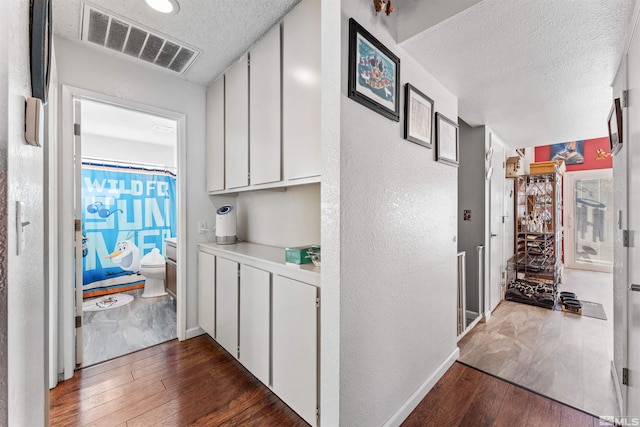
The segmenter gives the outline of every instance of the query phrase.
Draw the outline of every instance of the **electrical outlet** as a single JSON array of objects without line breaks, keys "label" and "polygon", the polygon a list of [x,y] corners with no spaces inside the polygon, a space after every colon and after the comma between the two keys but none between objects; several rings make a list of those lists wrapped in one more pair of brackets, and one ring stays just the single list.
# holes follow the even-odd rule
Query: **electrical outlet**
[{"label": "electrical outlet", "polygon": [[206,234],[208,230],[207,223],[206,221],[199,221],[198,226],[199,234]]}]

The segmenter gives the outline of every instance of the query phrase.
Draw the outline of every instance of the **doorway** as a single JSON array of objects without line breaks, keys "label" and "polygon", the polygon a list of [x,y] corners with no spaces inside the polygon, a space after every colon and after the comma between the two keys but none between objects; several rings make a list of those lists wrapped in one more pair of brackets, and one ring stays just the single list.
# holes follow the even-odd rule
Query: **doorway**
[{"label": "doorway", "polygon": [[613,196],[613,176],[612,169],[601,169],[570,172],[565,173],[563,190],[564,196],[565,252],[565,267],[593,271],[612,272],[613,262],[613,225],[614,221]]},{"label": "doorway", "polygon": [[81,99],[76,107],[82,111],[76,116],[80,125],[80,150],[76,149],[76,157],[80,152],[79,179],[75,182],[80,214],[82,222],[82,286],[76,286],[77,298],[77,314],[82,316],[81,328],[82,344],[78,339],[76,365],[85,367],[176,338],[176,314],[175,293],[165,289],[173,289],[167,281],[165,256],[167,246],[177,235],[176,213],[177,155],[177,120],[88,99]]},{"label": "doorway", "polygon": [[[163,261],[167,238],[174,237],[178,250],[178,260],[184,249],[185,228],[184,181],[180,179],[180,171],[185,171],[185,115],[69,86],[63,85],[61,101],[62,109],[62,139],[75,143],[62,145],[60,156],[60,199],[58,239],[60,295],[57,312],[52,313],[51,319],[58,319],[58,338],[51,349],[61,355],[57,365],[51,367],[58,375],[59,381],[71,378],[75,369],[101,361],[97,359],[83,361],[83,303],[87,301],[83,292],[88,289],[74,284],[83,282],[82,265],[115,268],[117,252],[126,250],[117,244],[130,240],[138,247],[140,260],[155,248]],[[97,108],[96,122],[111,122],[106,128],[111,131],[127,122],[146,126],[149,133],[149,121],[159,125],[152,132],[157,133],[146,146],[136,146],[139,130],[125,130],[127,137],[122,141],[115,141],[112,135],[92,136],[97,142],[92,146],[87,135],[99,133],[91,130],[91,124],[85,121],[91,118],[91,110]],[[90,164],[102,172],[134,173],[175,177],[175,206],[168,218],[164,217],[167,208],[160,198],[153,202],[151,195],[166,196],[168,184],[155,177],[146,182],[142,177],[105,177],[93,179],[82,174]],[[184,269],[177,263],[173,324],[169,329],[171,337],[163,336],[162,340],[185,337],[185,294]],[[125,353],[158,343],[149,341],[146,330],[128,334],[128,340],[139,346],[128,349]],[[95,235],[110,223],[127,225],[110,237]],[[127,290],[135,299],[150,303],[153,298],[141,298],[146,286]],[[135,119],[112,118],[108,120],[107,108],[119,114],[137,114]],[[138,317],[146,328],[158,321],[147,313]],[[91,184],[92,189],[84,200],[80,186],[76,186],[75,182]],[[163,133],[173,133],[171,146],[158,143]],[[136,274],[132,271],[120,275],[147,281],[140,268]],[[87,246],[91,237],[96,241],[93,255]],[[108,342],[116,336],[112,331],[102,332]],[[163,152],[171,158],[170,162],[158,161]],[[105,317],[114,316],[115,307],[104,312]],[[81,224],[83,215],[87,225],[93,221],[89,228]],[[133,195],[143,196],[141,200],[133,201]],[[103,359],[115,357],[119,354],[107,354]],[[125,310],[129,310],[134,306],[127,303]],[[98,190],[108,193],[98,196]],[[63,238],[75,234],[75,238]],[[95,298],[101,295],[86,295]],[[137,224],[141,229],[133,230]],[[107,290],[112,283],[106,283]],[[151,230],[158,225],[159,230]]]}]

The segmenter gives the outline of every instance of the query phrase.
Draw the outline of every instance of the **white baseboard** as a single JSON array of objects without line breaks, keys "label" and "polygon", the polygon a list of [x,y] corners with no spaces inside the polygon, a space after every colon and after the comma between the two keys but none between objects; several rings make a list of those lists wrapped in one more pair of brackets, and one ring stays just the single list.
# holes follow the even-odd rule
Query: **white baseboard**
[{"label": "white baseboard", "polygon": [[396,427],[401,425],[402,423],[418,405],[427,394],[435,385],[439,379],[440,379],[459,357],[460,350],[457,347],[442,363],[433,374],[429,377],[391,417],[384,423],[384,427]]},{"label": "white baseboard", "polygon": [[200,327],[198,325],[197,327],[191,328],[186,331],[186,339],[190,339],[203,334],[206,332]]},{"label": "white baseboard", "polygon": [[614,362],[612,359],[611,364],[611,373],[614,383],[616,394],[616,399],[619,413],[614,415],[622,417],[624,414],[623,404],[622,387],[619,380],[617,373],[616,367]]},{"label": "white baseboard", "polygon": [[486,322],[485,323],[489,321],[491,317],[491,310],[489,310],[485,312],[483,318],[482,317],[482,322]]}]

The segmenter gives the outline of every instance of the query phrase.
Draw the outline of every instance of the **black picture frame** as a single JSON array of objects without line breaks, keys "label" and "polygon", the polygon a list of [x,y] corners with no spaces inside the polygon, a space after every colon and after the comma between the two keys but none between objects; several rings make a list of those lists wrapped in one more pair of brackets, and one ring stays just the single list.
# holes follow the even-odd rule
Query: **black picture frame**
[{"label": "black picture frame", "polygon": [[457,167],[459,166],[459,125],[439,112],[435,114],[436,120],[436,161],[446,164]]},{"label": "black picture frame", "polygon": [[608,117],[608,124],[610,147],[610,151],[611,155],[615,155],[622,148],[623,142],[622,110],[620,98],[615,98]]},{"label": "black picture frame", "polygon": [[395,55],[352,18],[349,18],[349,56],[348,97],[390,119],[399,122],[400,96],[400,59]]},{"label": "black picture frame", "polygon": [[41,99],[43,105],[46,105],[48,93],[50,77],[51,57],[52,27],[52,19],[51,0],[32,0],[30,11],[30,65],[31,79],[32,97]]},{"label": "black picture frame", "polygon": [[409,141],[429,148],[433,148],[433,124],[435,115],[434,110],[434,101],[410,83],[405,83],[405,90],[404,131],[404,138]]}]

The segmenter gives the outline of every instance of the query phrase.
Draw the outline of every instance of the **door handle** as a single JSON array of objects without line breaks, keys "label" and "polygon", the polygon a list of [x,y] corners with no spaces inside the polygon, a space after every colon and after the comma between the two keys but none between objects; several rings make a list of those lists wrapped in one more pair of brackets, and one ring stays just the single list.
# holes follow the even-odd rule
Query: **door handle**
[{"label": "door handle", "polygon": [[636,284],[631,284],[629,289],[632,291],[640,292],[640,285]]},{"label": "door handle", "polygon": [[497,237],[498,235],[499,234],[491,233],[491,237]]}]

